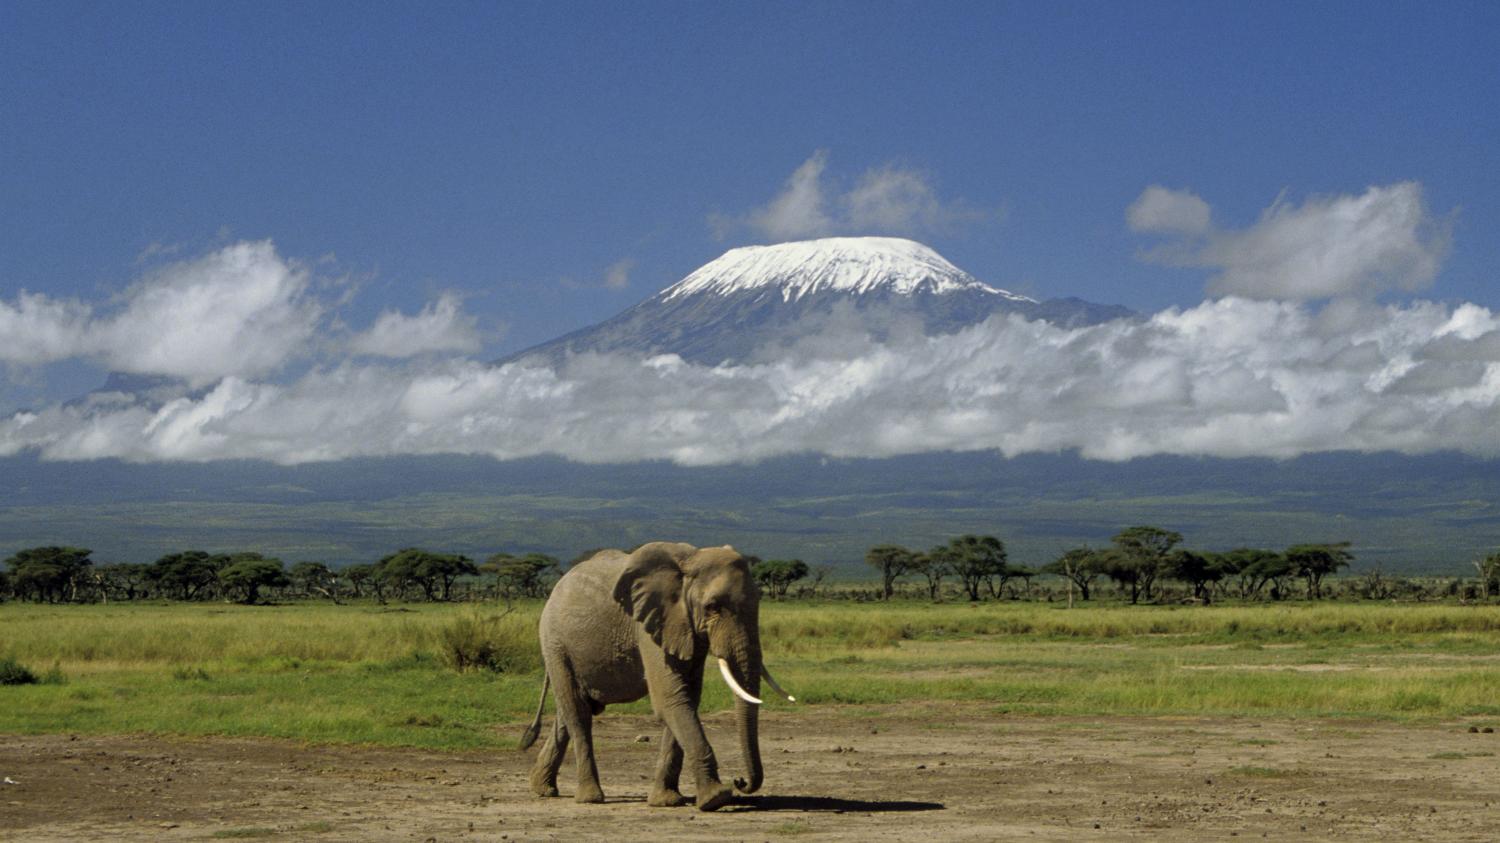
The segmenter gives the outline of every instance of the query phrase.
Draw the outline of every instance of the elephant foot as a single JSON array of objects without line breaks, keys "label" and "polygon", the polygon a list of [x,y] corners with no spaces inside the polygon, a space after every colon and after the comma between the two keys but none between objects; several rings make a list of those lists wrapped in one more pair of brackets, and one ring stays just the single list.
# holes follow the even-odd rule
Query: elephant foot
[{"label": "elephant foot", "polygon": [[530,785],[533,793],[539,797],[555,797],[559,796],[559,791],[554,780],[549,780],[544,776],[533,774],[530,778]]},{"label": "elephant foot", "polygon": [[697,794],[696,807],[701,811],[707,812],[717,810],[730,802],[733,796],[733,789],[720,783],[715,783],[706,788],[700,788]]},{"label": "elephant foot", "polygon": [[589,784],[581,784],[575,796],[575,802],[582,804],[597,804],[605,802],[605,797],[599,785],[595,783]]},{"label": "elephant foot", "polygon": [[688,801],[676,789],[654,789],[648,799],[648,805],[652,807],[676,807],[684,804]]}]

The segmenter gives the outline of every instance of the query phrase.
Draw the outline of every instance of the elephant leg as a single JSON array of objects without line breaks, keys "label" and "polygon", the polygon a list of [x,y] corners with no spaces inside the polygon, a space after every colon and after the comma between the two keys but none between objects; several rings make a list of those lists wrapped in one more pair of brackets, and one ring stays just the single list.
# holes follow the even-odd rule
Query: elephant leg
[{"label": "elephant leg", "polygon": [[677,742],[670,729],[664,727],[661,739],[661,750],[659,756],[656,778],[648,803],[652,807],[674,807],[684,804],[686,800],[679,791],[679,783],[683,760],[683,751],[681,745]]},{"label": "elephant leg", "polygon": [[557,720],[542,747],[535,762],[530,775],[531,788],[536,795],[544,797],[555,797],[559,795],[556,783],[557,776],[564,759],[564,755],[569,742],[569,733],[561,721]]},{"label": "elephant leg", "polygon": [[667,671],[661,672],[659,682],[666,687],[653,688],[653,699],[658,712],[679,746],[685,761],[693,771],[696,782],[696,805],[700,811],[713,811],[729,802],[734,792],[719,780],[715,755],[706,737],[697,711],[701,694],[701,664],[695,682],[693,676],[686,679]]},{"label": "elephant leg", "polygon": [[592,741],[591,730],[593,711],[589,701],[583,696],[570,670],[564,669],[565,681],[555,684],[556,690],[557,716],[571,737],[578,779],[575,801],[581,803],[603,803],[604,795],[599,782]]}]

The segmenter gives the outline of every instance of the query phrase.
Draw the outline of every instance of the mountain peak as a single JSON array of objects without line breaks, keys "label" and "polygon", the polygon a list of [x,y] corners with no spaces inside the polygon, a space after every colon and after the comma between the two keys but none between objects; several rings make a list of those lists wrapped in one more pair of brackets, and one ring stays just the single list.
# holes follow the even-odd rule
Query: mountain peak
[{"label": "mountain peak", "polygon": [[834,291],[860,294],[881,290],[910,296],[920,292],[940,294],[969,290],[992,294],[1017,302],[1034,302],[1027,297],[990,287],[953,265],[930,247],[909,239],[889,237],[839,237],[731,249],[660,294],[662,302],[697,293],[727,295],[764,288],[779,290],[783,301],[794,301],[812,293]]}]

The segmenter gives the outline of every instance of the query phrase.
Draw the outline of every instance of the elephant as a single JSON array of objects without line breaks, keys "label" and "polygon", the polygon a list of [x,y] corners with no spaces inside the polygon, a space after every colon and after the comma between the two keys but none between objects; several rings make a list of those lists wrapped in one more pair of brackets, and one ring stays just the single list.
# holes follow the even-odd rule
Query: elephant
[{"label": "elephant", "polygon": [[530,772],[530,788],[541,797],[558,796],[556,780],[567,746],[572,743],[578,779],[575,801],[582,803],[604,802],[591,737],[591,720],[609,705],[637,700],[649,694],[655,714],[664,723],[657,769],[647,804],[660,808],[686,804],[678,785],[685,760],[696,781],[696,807],[709,812],[728,804],[735,792],[720,781],[715,757],[698,715],[706,657],[715,656],[722,676],[736,696],[737,728],[747,778],[733,781],[739,792],[754,793],[764,781],[758,741],[759,688],[761,679],[780,691],[763,666],[758,623],[759,592],[750,574],[750,561],[729,546],[700,549],[685,543],[654,542],[628,552],[607,549],[572,567],[557,583],[543,609],[538,630],[546,673],[536,717],[521,739],[522,750],[538,738],[549,685],[557,708],[554,725]]}]

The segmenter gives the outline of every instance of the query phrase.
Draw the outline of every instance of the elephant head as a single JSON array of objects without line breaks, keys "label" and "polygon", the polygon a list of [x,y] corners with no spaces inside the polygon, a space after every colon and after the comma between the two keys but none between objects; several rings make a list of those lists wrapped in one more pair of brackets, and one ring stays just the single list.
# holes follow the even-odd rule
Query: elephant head
[{"label": "elephant head", "polygon": [[731,547],[698,548],[680,543],[651,543],[634,550],[613,592],[617,602],[641,625],[672,659],[700,665],[709,654],[717,660],[722,677],[735,693],[740,748],[749,779],[736,779],[735,786],[744,793],[759,789],[763,776],[758,740],[759,685],[764,673],[758,623],[759,593],[746,558]]}]

